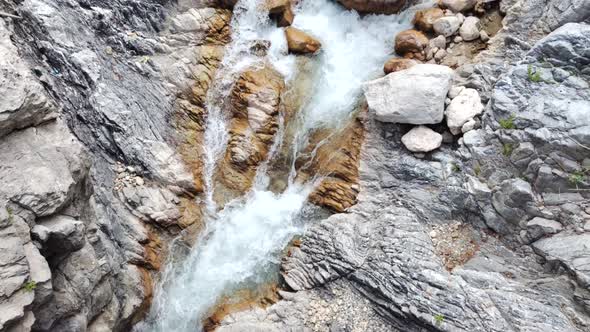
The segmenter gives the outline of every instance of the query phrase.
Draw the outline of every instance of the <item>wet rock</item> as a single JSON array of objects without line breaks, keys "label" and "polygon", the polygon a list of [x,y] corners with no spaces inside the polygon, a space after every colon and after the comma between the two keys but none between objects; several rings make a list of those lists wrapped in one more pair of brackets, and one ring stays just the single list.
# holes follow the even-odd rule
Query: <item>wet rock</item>
[{"label": "wet rock", "polygon": [[454,35],[459,29],[461,25],[461,20],[454,16],[448,16],[437,19],[433,24],[433,29],[437,35],[441,35],[445,37],[450,37]]},{"label": "wet rock", "polygon": [[277,21],[277,26],[282,27],[286,27],[291,25],[294,18],[294,14],[291,7],[291,0],[270,0],[265,2],[265,6],[268,8],[270,16]]},{"label": "wet rock", "polygon": [[453,99],[445,112],[447,120],[447,124],[452,134],[457,135],[462,132],[462,126],[476,116],[482,113],[484,108],[477,90],[468,88],[461,91],[458,96]]},{"label": "wet rock", "polygon": [[418,29],[425,32],[429,32],[433,31],[433,25],[436,20],[444,16],[444,12],[439,8],[430,8],[417,11],[412,22],[415,26]]},{"label": "wet rock", "polygon": [[479,30],[480,28],[480,19],[474,16],[468,16],[465,20],[461,26],[459,32],[462,39],[466,41],[472,41],[478,39],[480,36]]},{"label": "wet rock", "polygon": [[[383,122],[419,124],[433,124],[441,122],[443,117],[445,99],[451,84],[453,72],[449,67],[427,64],[420,64],[403,71],[392,73],[385,77],[364,84],[363,87],[370,109],[375,112],[376,119]],[[411,86],[407,84],[413,82]]]},{"label": "wet rock", "polygon": [[17,129],[25,128],[32,125],[36,125],[55,118],[56,116],[54,105],[50,102],[46,96],[43,88],[40,83],[36,80],[24,61],[19,55],[17,49],[10,40],[11,34],[3,20],[0,20],[0,93],[3,97],[0,100],[0,137],[4,136]]},{"label": "wet rock", "polygon": [[349,9],[353,9],[359,12],[365,13],[386,14],[392,14],[396,13],[405,6],[409,2],[406,0],[338,0],[342,5]]},{"label": "wet rock", "polygon": [[397,34],[395,40],[395,51],[397,54],[402,56],[406,55],[411,54],[416,57],[421,57],[421,55],[424,50],[428,45],[429,41],[427,37],[421,32],[416,30],[406,30]]},{"label": "wet rock", "polygon": [[457,13],[459,12],[463,12],[471,10],[474,8],[478,1],[476,0],[442,0],[441,3],[443,6]]},{"label": "wet rock", "polygon": [[419,64],[419,62],[415,60],[402,58],[392,58],[385,63],[384,68],[384,72],[386,75],[395,72],[407,69],[417,64]]},{"label": "wet rock", "polygon": [[321,43],[306,33],[298,29],[292,27],[288,27],[285,29],[285,33],[287,40],[289,52],[294,53],[301,54],[314,53],[318,51],[321,47]]},{"label": "wet rock", "polygon": [[266,157],[278,128],[279,105],[282,92],[285,86],[281,75],[273,69],[266,67],[261,69],[244,71],[239,78],[233,88],[231,97],[232,107],[232,118],[229,129],[230,137],[223,161],[219,167],[220,171],[217,177],[227,188],[239,192],[243,192],[250,188],[258,166]]},{"label": "wet rock", "polygon": [[563,230],[563,226],[559,222],[539,217],[535,217],[527,223],[527,236],[531,243],[545,236],[555,234]]},{"label": "wet rock", "polygon": [[402,142],[407,149],[413,152],[429,152],[439,148],[442,142],[442,135],[425,126],[419,126],[414,128],[402,137]]},{"label": "wet rock", "polygon": [[[361,111],[360,115],[343,128],[335,132],[330,130],[320,130],[313,133],[310,138],[308,146],[303,152],[302,156],[296,162],[296,167],[298,171],[298,180],[307,181],[316,175],[325,177],[309,196],[309,200],[317,205],[326,207],[333,211],[342,212],[356,204],[359,191],[359,166],[361,159],[361,148],[364,140],[365,130],[362,119],[367,111]],[[306,156],[314,156],[313,158]]]}]

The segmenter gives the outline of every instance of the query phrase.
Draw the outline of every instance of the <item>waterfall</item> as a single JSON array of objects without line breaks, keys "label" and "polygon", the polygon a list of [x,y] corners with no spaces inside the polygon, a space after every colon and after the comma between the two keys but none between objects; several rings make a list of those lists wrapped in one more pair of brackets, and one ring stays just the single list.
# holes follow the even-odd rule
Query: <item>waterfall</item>
[{"label": "waterfall", "polygon": [[[201,322],[220,299],[239,289],[260,284],[279,262],[282,250],[294,236],[304,231],[305,223],[302,210],[315,183],[296,183],[291,176],[287,189],[278,195],[267,189],[266,172],[267,164],[260,166],[253,189],[243,197],[231,202],[219,210],[213,200],[213,177],[219,157],[223,155],[228,140],[226,103],[232,86],[240,72],[251,67],[269,63],[284,76],[288,87],[296,76],[298,68],[295,56],[287,54],[283,29],[275,27],[261,5],[263,0],[240,0],[235,8],[232,23],[232,39],[207,98],[208,119],[206,123],[204,173],[207,200],[206,228],[187,256],[182,259],[169,258],[170,262],[164,271],[148,318],[135,329],[143,331],[197,331],[202,329]],[[393,54],[393,39],[397,32],[409,28],[414,11],[408,10],[399,15],[370,15],[362,17],[329,0],[301,0],[295,9],[295,19],[293,26],[307,32],[322,42],[322,51],[312,57],[318,68],[313,74],[313,93],[298,114],[296,138],[292,150],[294,160],[300,150],[304,148],[310,131],[323,127],[339,128],[349,118],[359,102],[361,82],[381,75],[383,63]],[[252,44],[261,40],[270,40],[271,46],[264,58],[248,53]],[[269,156],[271,160],[280,145],[284,130],[282,122]]]}]

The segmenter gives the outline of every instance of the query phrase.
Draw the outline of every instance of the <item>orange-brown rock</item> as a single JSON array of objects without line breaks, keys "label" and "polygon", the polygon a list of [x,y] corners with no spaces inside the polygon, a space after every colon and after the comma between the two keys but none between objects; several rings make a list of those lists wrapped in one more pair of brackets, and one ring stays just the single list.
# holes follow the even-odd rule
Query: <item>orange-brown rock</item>
[{"label": "orange-brown rock", "polygon": [[266,5],[269,10],[269,14],[272,19],[276,20],[277,26],[282,27],[286,27],[291,25],[294,19],[294,14],[292,10],[291,0],[267,0]]},{"label": "orange-brown rock", "polygon": [[257,167],[266,160],[268,152],[274,140],[278,127],[279,108],[282,93],[285,86],[283,78],[278,72],[271,68],[266,67],[261,69],[249,70],[241,74],[234,86],[230,96],[232,116],[229,127],[230,137],[225,155],[219,166],[217,179],[225,187],[237,193],[243,193],[249,189],[255,176]]},{"label": "orange-brown rock", "polygon": [[402,9],[408,2],[407,0],[338,0],[342,5],[349,9],[353,9],[359,12],[364,13],[389,14],[393,14],[396,13]]},{"label": "orange-brown rock", "polygon": [[429,44],[429,40],[422,32],[415,30],[406,30],[399,33],[398,34],[395,39],[395,50],[398,55],[405,56],[409,54],[414,55],[410,57],[421,58],[418,56],[423,54],[424,50]]},{"label": "orange-brown rock", "polygon": [[175,125],[180,138],[180,144],[179,149],[184,161],[193,174],[194,182],[198,192],[203,192],[203,186],[202,171],[203,167],[202,160],[203,147],[202,146],[206,114],[205,107],[205,99],[213,78],[223,56],[223,48],[220,46],[202,46],[196,62],[199,64],[194,67],[193,73],[195,80],[194,86],[178,99]]},{"label": "orange-brown rock", "polygon": [[153,289],[154,285],[152,277],[149,271],[142,267],[138,267],[142,279],[143,295],[143,299],[137,310],[131,319],[131,322],[134,324],[142,320],[147,314],[151,306],[153,298]]},{"label": "orange-brown rock", "polygon": [[277,14],[271,14],[271,18],[275,19],[278,27],[285,27],[290,26],[293,22],[295,16],[294,15],[292,8],[289,6],[283,11]]},{"label": "orange-brown rock", "polygon": [[389,74],[395,72],[407,69],[415,65],[421,63],[415,60],[403,58],[392,58],[386,62],[383,69],[385,74]]},{"label": "orange-brown rock", "polygon": [[294,53],[301,54],[310,53],[314,53],[321,48],[321,43],[312,37],[308,34],[298,29],[292,27],[288,27],[285,29],[285,33],[288,45],[289,52]]},{"label": "orange-brown rock", "polygon": [[362,118],[366,112],[366,107],[358,117],[339,132],[335,133],[327,129],[316,131],[310,139],[310,144],[303,155],[312,155],[312,151],[316,149],[315,155],[311,161],[306,158],[300,158],[295,165],[299,168],[298,175],[299,179],[304,180],[308,179],[315,175],[324,176],[323,180],[315,190],[311,193],[309,198],[312,203],[326,207],[337,212],[342,212],[356,203],[356,199],[359,191],[359,172],[360,154],[364,136],[364,126],[362,122]]},{"label": "orange-brown rock", "polygon": [[433,24],[435,20],[444,16],[443,10],[439,8],[430,8],[417,11],[413,19],[413,23],[417,29],[425,32],[429,32],[433,31]]}]

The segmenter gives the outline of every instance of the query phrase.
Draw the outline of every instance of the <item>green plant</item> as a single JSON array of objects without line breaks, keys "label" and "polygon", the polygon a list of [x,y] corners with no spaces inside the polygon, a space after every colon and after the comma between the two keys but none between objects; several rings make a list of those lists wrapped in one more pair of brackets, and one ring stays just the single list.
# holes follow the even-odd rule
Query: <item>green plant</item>
[{"label": "green plant", "polygon": [[584,170],[575,171],[569,175],[568,180],[569,183],[570,181],[570,184],[577,186],[585,181],[586,175],[586,174],[589,170],[588,169],[584,169]]},{"label": "green plant", "polygon": [[541,75],[540,71],[539,71],[531,65],[529,65],[527,69],[527,72],[529,81],[531,81],[537,83],[542,81]]},{"label": "green plant", "polygon": [[501,119],[498,121],[502,129],[515,129],[516,127],[514,123],[515,117],[515,115],[513,114],[511,115],[505,119]]},{"label": "green plant", "polygon": [[477,163],[474,167],[474,173],[477,177],[478,176],[481,174],[481,167],[479,163]]},{"label": "green plant", "polygon": [[502,145],[502,154],[507,157],[511,155],[514,149],[514,145],[511,143],[506,143]]},{"label": "green plant", "polygon": [[24,287],[25,291],[30,292],[36,289],[37,285],[35,281],[32,280],[24,284]]},{"label": "green plant", "polygon": [[443,323],[444,319],[444,315],[440,314],[436,314],[434,317],[436,324],[439,325]]},{"label": "green plant", "polygon": [[8,214],[8,219],[7,219],[9,223],[12,223],[14,220],[14,212],[12,208],[10,207],[6,207],[6,210]]},{"label": "green plant", "polygon": [[460,172],[461,170],[460,166],[456,163],[452,163],[452,166],[451,167],[453,172]]}]

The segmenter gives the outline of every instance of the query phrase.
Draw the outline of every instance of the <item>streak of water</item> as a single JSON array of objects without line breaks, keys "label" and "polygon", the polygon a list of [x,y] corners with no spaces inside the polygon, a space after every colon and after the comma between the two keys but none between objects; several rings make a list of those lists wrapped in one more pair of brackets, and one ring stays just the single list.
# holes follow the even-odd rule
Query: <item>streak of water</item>
[{"label": "streak of water", "polygon": [[[259,167],[254,188],[243,197],[231,202],[219,212],[213,200],[213,178],[218,159],[224,153],[228,138],[227,128],[228,110],[226,105],[231,88],[240,72],[247,68],[261,66],[268,63],[284,75],[288,86],[297,71],[295,57],[286,53],[286,43],[283,30],[268,20],[268,14],[260,5],[264,0],[240,0],[235,8],[232,23],[232,42],[227,48],[224,59],[208,95],[207,104],[208,117],[205,138],[204,174],[207,197],[207,226],[197,243],[181,261],[173,257],[164,272],[149,316],[140,329],[146,331],[195,331],[201,328],[201,321],[220,298],[246,285],[260,283],[265,277],[263,272],[278,261],[282,250],[291,238],[304,231],[304,221],[301,217],[302,209],[315,183],[298,184],[291,180],[284,193],[276,194],[267,190],[266,170],[268,161]],[[399,15],[361,17],[354,12],[347,11],[331,0],[301,0],[296,10],[294,26],[307,32],[319,39],[322,44],[322,51],[313,57],[319,69],[314,72],[312,94],[295,121],[296,131],[291,160],[295,160],[300,152],[306,147],[309,133],[318,128],[338,128],[350,117],[359,100],[361,82],[379,75],[384,62],[392,52],[393,38],[398,31],[409,28],[412,11]],[[265,57],[259,57],[248,51],[259,40],[268,40],[272,43]],[[281,119],[281,125],[268,158],[273,157],[280,146],[285,129]]]}]

